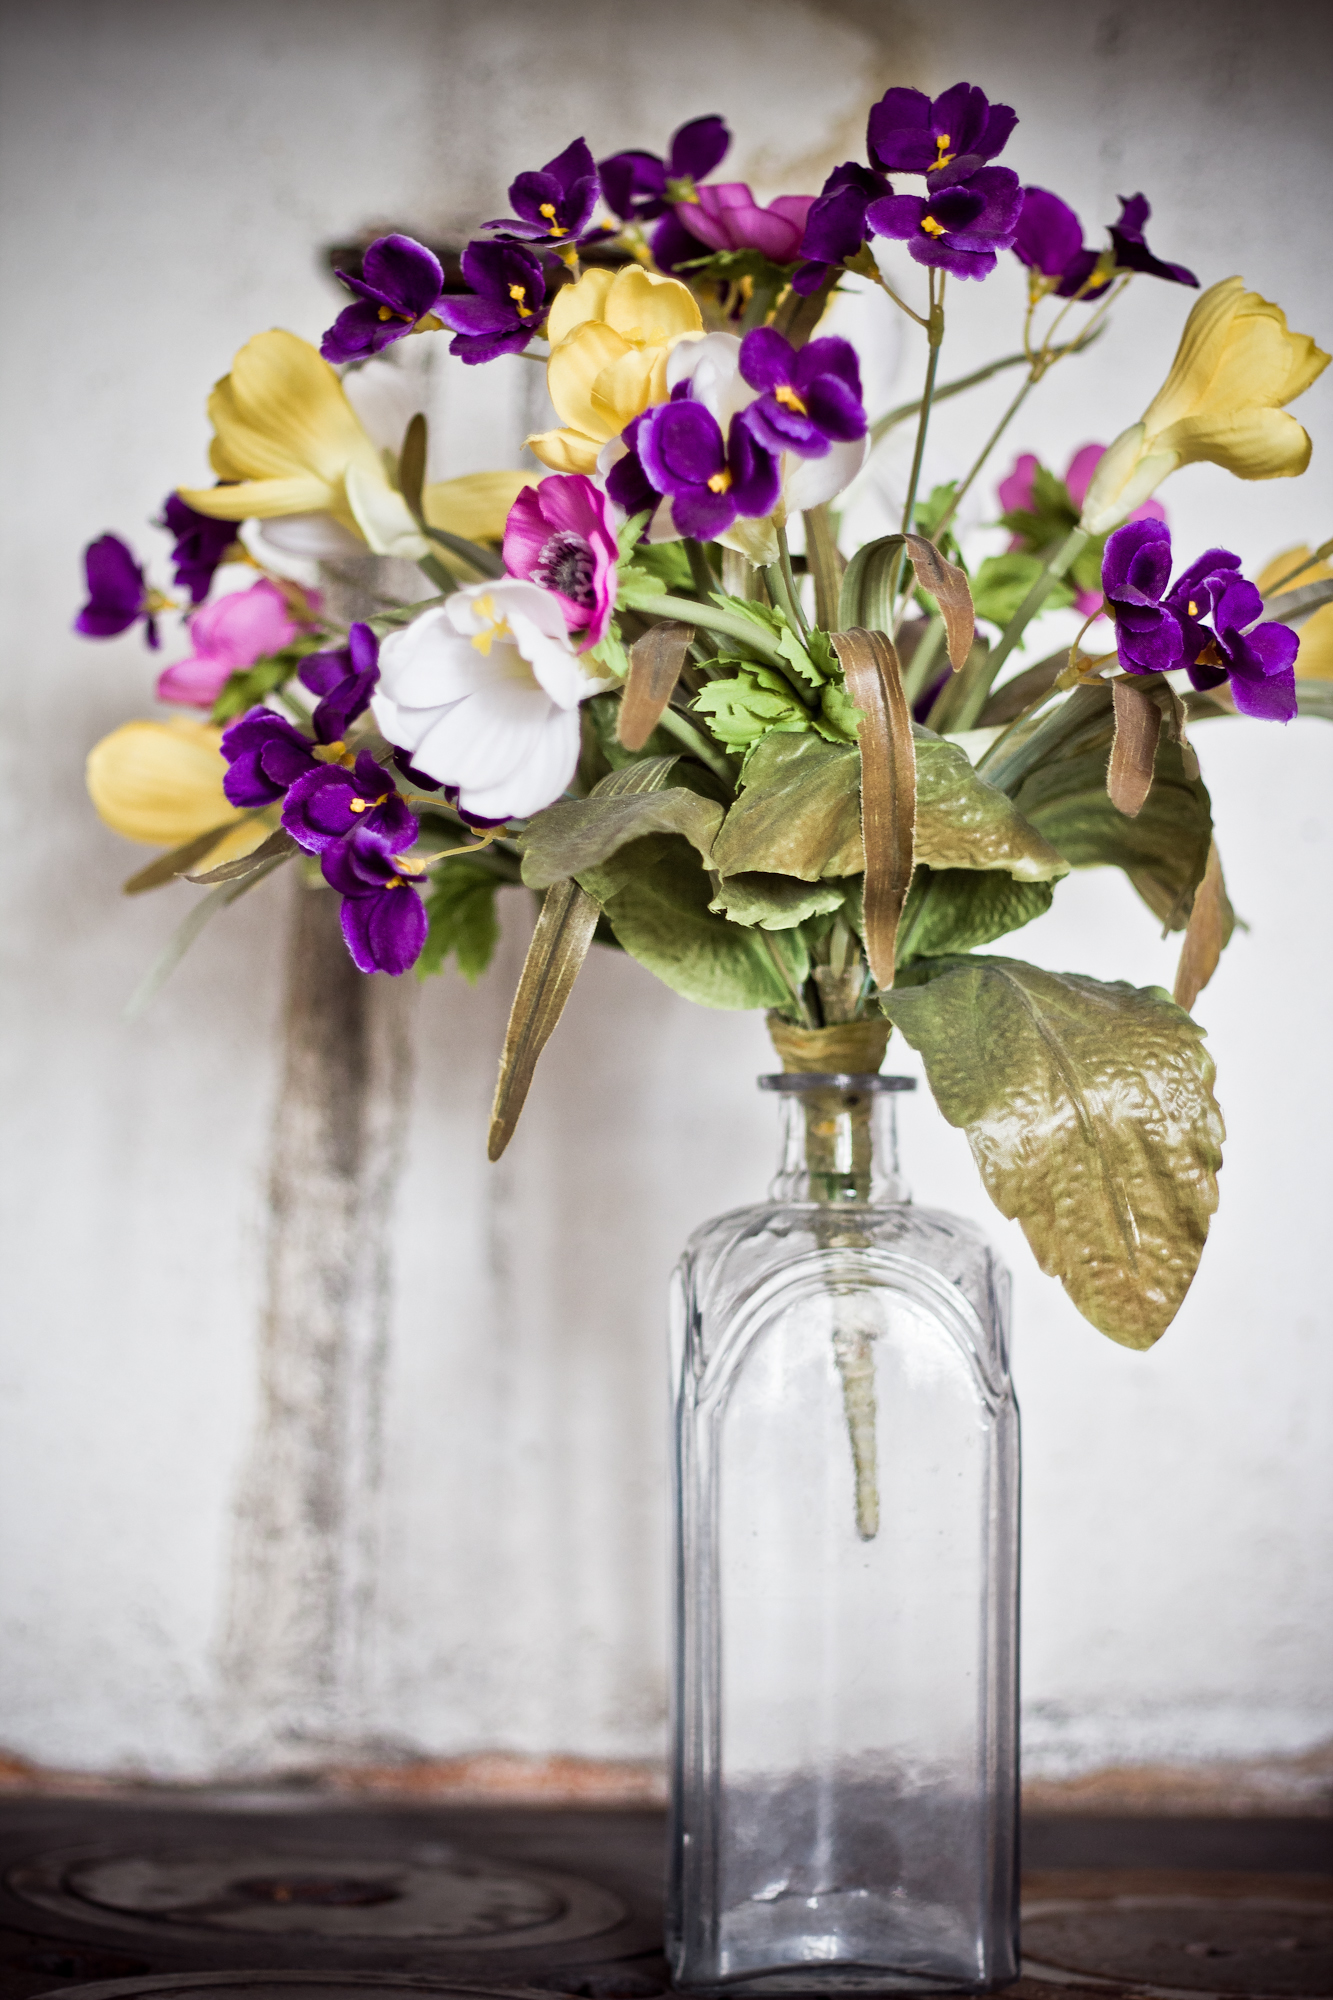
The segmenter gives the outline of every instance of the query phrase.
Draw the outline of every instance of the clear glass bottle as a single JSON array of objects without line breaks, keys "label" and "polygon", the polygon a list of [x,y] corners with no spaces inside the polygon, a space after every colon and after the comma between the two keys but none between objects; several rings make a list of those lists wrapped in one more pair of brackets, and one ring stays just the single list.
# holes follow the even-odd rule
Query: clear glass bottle
[{"label": "clear glass bottle", "polygon": [[913,1080],[881,1075],[784,1075],[759,1080],[781,1096],[786,1134],[771,1201],[714,1219],[691,1238],[676,1276],[672,1311],[677,1535],[669,1959],[679,1987],[781,1991],[993,1989],[1017,1976],[1017,1745],[1018,1417],[1006,1360],[1007,1274],[970,1222],[911,1205],[898,1173],[893,1095]]}]

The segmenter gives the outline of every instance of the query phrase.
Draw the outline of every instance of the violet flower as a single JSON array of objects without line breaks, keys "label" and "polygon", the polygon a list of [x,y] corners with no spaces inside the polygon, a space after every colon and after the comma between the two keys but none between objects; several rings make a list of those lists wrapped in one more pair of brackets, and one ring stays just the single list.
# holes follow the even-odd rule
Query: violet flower
[{"label": "violet flower", "polygon": [[905,172],[929,175],[932,189],[972,179],[977,170],[1000,153],[1018,122],[1016,113],[1008,105],[991,105],[982,89],[962,81],[932,101],[922,91],[900,87],[891,88],[869,113],[867,140],[871,163],[885,173]]},{"label": "violet flower", "polygon": [[448,351],[473,365],[524,349],[545,317],[546,279],[539,259],[529,251],[511,243],[475,241],[467,246],[461,260],[462,274],[473,290],[469,296],[441,298],[437,315],[456,335]]},{"label": "violet flower", "polygon": [[338,270],[335,275],[355,294],[356,302],[344,309],[322,339],[320,352],[328,362],[339,364],[368,358],[417,329],[439,327],[435,312],[443,290],[444,278],[439,261],[429,249],[406,235],[391,234],[374,241],[364,253],[361,279]]},{"label": "violet flower", "polygon": [[1047,281],[1044,289],[1066,299],[1077,295],[1087,300],[1102,295],[1111,281],[1110,270],[1091,283],[1100,261],[1099,252],[1084,247],[1082,223],[1076,213],[1053,192],[1033,185],[1023,188],[1023,201],[1012,248],[1022,263]]},{"label": "violet flower", "polygon": [[334,651],[309,654],[301,664],[298,675],[305,688],[321,697],[313,713],[312,724],[317,739],[325,744],[343,741],[351,724],[364,712],[379,678],[378,658],[379,642],[369,624],[357,623],[350,628],[347,647]]},{"label": "violet flower", "polygon": [[983,166],[961,186],[951,181],[925,196],[891,195],[872,202],[867,211],[867,224],[874,234],[907,241],[911,257],[922,265],[939,267],[961,278],[983,278],[995,268],[997,251],[1011,247],[1024,202],[1018,178],[1010,169]]},{"label": "violet flower", "polygon": [[608,474],[608,494],[622,508],[641,496],[644,480],[652,490],[652,500],[668,498],[676,533],[706,541],[726,531],[738,516],[764,516],[774,509],[782,492],[778,459],[764,447],[747,423],[748,410],[732,417],[726,439],[713,413],[677,390],[670,401],[645,411],[623,434],[629,452]]},{"label": "violet flower", "polygon": [[166,606],[164,601],[146,585],[143,571],[127,545],[115,535],[107,534],[90,543],[83,554],[88,600],[74,621],[73,629],[84,637],[106,638],[118,635],[142,618],[148,645],[156,650],[160,644],[155,613]]},{"label": "violet flower", "polygon": [[597,168],[585,139],[578,138],[539,171],[521,173],[509,187],[509,197],[515,216],[490,222],[483,226],[499,231],[499,240],[512,242],[539,241],[555,247],[579,242],[587,228],[600,192]]},{"label": "violet flower", "polygon": [[1163,602],[1168,586],[1172,559],[1170,531],[1161,521],[1143,521],[1124,525],[1111,534],[1105,548],[1102,567],[1103,592],[1116,624],[1117,649],[1122,665],[1131,673],[1166,672],[1185,663],[1181,627],[1175,612]]},{"label": "violet flower", "polygon": [[864,436],[867,428],[856,350],[846,341],[836,337],[817,338],[798,351],[774,328],[760,327],[746,335],[740,347],[739,370],[745,382],[762,393],[745,411],[746,422],[761,445],[774,454],[791,450],[805,457],[823,457],[833,442],[852,442]]},{"label": "violet flower", "polygon": [[300,630],[280,589],[264,578],[245,590],[223,595],[196,611],[187,621],[193,650],[188,658],[168,666],[158,678],[156,693],[161,701],[210,708],[232,674],[253,666],[259,659],[278,653],[296,638]]},{"label": "violet flower", "polygon": [[297,779],[318,767],[310,740],[285,719],[261,705],[247,712],[223,732],[220,749],[229,766],[222,784],[229,803],[239,808],[259,808],[278,802]]},{"label": "violet flower", "polygon": [[420,896],[416,891],[417,878],[397,865],[392,844],[367,828],[359,826],[323,852],[320,864],[326,879],[343,897],[340,916],[344,938],[354,963],[363,973],[384,972],[397,977],[414,965],[425,943],[429,922]]},{"label": "violet flower", "polygon": [[607,499],[586,474],[553,475],[519,492],[506,520],[502,556],[509,574],[535,582],[556,596],[570,631],[585,631],[584,650],[605,638],[616,599],[616,567],[620,555]]},{"label": "violet flower", "polygon": [[174,565],[173,577],[176,584],[189,591],[192,604],[197,606],[207,597],[215,573],[227,551],[237,541],[238,523],[215,519],[193,510],[175,491],[166,497],[159,524],[176,538],[171,559]]},{"label": "violet flower", "polygon": [[1264,602],[1256,586],[1240,575],[1240,558],[1230,551],[1214,547],[1183,572],[1165,601],[1180,622],[1190,681],[1203,692],[1229,680],[1235,705],[1244,715],[1286,722],[1297,713],[1294,667],[1300,636],[1291,627],[1272,621],[1261,623]]},{"label": "violet flower", "polygon": [[603,194],[614,213],[624,222],[642,223],[665,215],[673,202],[689,201],[696,191],[696,185],[721,162],[730,146],[731,132],[721,117],[708,114],[685,123],[672,136],[665,159],[639,149],[620,153],[597,164]]},{"label": "violet flower", "polygon": [[1151,215],[1151,208],[1143,193],[1127,198],[1121,197],[1121,215],[1109,228],[1117,269],[1140,272],[1196,288],[1199,282],[1194,273],[1182,265],[1162,261],[1154,256],[1146,244],[1142,230]]},{"label": "violet flower", "polygon": [[714,252],[756,250],[776,264],[790,264],[798,256],[807,218],[816,198],[812,196],[781,196],[766,207],[758,203],[745,183],[714,183],[698,189],[693,200],[676,205],[675,217],[688,233]]},{"label": "violet flower", "polygon": [[367,749],[358,754],[352,771],[340,764],[317,763],[289,786],[283,809],[283,826],[295,841],[309,852],[321,853],[361,827],[367,828],[384,841],[391,852],[399,853],[414,843],[418,830],[416,816],[397,790],[392,777]]},{"label": "violet flower", "polygon": [[830,271],[855,258],[862,248],[866,237],[866,214],[869,203],[894,192],[888,178],[856,162],[847,162],[832,171],[810,210],[799,252],[804,261],[791,279],[795,291],[805,297],[818,290]]}]

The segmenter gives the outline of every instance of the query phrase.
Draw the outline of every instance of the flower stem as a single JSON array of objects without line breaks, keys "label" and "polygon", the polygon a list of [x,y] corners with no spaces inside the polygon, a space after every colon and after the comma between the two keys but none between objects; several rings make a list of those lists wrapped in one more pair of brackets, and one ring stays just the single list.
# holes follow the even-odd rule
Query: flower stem
[{"label": "flower stem", "polygon": [[932,538],[938,548],[942,536],[1008,425],[1017,413],[1038,378],[1035,372],[1030,372],[987,440],[935,527]]},{"label": "flower stem", "polygon": [[935,381],[944,332],[943,295],[944,276],[941,272],[937,291],[933,270],[930,283],[931,295],[930,318],[927,327],[929,356],[926,380],[920,405],[914,454],[902,522],[902,532],[911,533],[926,437],[934,394]]},{"label": "flower stem", "polygon": [[785,668],[784,658],[775,640],[769,637],[757,621],[722,607],[665,594],[654,593],[639,600],[631,605],[643,616],[656,619],[677,620],[698,625],[740,641],[751,651],[782,672]]},{"label": "flower stem", "polygon": [[[935,403],[944,401],[988,379],[996,373],[1027,363],[1029,357],[1020,351],[991,363],[958,380],[935,389],[933,399]],[[919,414],[921,405],[918,399],[890,409],[870,426],[869,437],[872,448],[896,425]]]},{"label": "flower stem", "polygon": [[968,704],[968,713],[955,718],[953,727],[960,730],[970,727],[975,714],[980,712],[998,672],[1018,643],[1026,627],[1041,609],[1054,586],[1063,578],[1091,538],[1085,529],[1075,526],[1042,570],[1003,633],[998,644],[976,676]]},{"label": "flower stem", "polygon": [[803,639],[809,639],[810,627],[801,602],[794,575],[785,524],[776,518],[774,522],[779,553],[779,566],[782,584],[788,600],[788,608]]},{"label": "flower stem", "polygon": [[658,726],[675,736],[692,755],[718,776],[734,791],[736,781],[736,770],[728,761],[724,753],[709,743],[701,731],[676,709],[668,705],[661,715]]}]

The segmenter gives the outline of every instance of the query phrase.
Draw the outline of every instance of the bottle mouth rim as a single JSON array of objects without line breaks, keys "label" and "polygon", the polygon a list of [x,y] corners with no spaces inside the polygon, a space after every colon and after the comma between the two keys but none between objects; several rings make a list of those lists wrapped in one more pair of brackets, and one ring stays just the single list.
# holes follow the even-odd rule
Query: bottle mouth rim
[{"label": "bottle mouth rim", "polygon": [[852,1093],[899,1093],[916,1091],[917,1079],[913,1077],[878,1073],[787,1072],[759,1075],[756,1086],[761,1090],[783,1094],[815,1090],[835,1090]]}]

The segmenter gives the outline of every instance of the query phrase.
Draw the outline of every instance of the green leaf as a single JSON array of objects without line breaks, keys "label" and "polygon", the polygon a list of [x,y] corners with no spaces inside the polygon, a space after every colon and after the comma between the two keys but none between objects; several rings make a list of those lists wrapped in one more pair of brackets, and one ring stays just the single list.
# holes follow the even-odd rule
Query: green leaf
[{"label": "green leaf", "polygon": [[788,1008],[809,972],[809,952],[799,931],[774,932],[743,927],[709,911],[713,886],[692,846],[677,835],[655,834],[619,849],[606,863],[580,877],[581,885],[600,903],[620,945],[671,989],[695,1003],[719,1009]]},{"label": "green leaf", "polygon": [[586,657],[601,666],[604,672],[612,674],[623,682],[629,672],[629,655],[624,645],[618,624],[612,619],[603,638],[594,646],[590,648]]},{"label": "green leaf", "polygon": [[965,1130],[988,1193],[1002,1213],[1019,1221],[1042,1270],[1060,1278],[1077,1309],[1109,1338],[1136,1350],[1151,1347],[1174,1317],[1192,1280],[1216,1204],[1224,1124],[1212,1093],[1214,1068],[1197,1025],[1160,990],[1048,972],[1016,960],[995,958],[937,960],[914,969],[919,982],[881,997],[882,1009],[924,1059],[931,1088],[948,1123]]},{"label": "green leaf", "polygon": [[488,1158],[493,1162],[501,1157],[514,1131],[526,1099],[538,1058],[559,1020],[592,943],[598,920],[597,903],[572,880],[555,884],[544,899],[512,1005],[502,1051],[488,1134]]},{"label": "green leaf", "polygon": [[789,930],[815,916],[834,914],[844,906],[844,884],[806,883],[781,874],[741,873],[720,881],[709,910],[727,917],[732,923],[774,931]]},{"label": "green leaf", "polygon": [[[976,616],[1004,630],[1016,615],[1034,585],[1043,574],[1044,564],[1040,557],[1020,551],[1012,551],[986,558],[975,572],[971,588]],[[1064,581],[1057,581],[1047,595],[1046,608],[1066,606],[1073,602],[1073,591]]]},{"label": "green leaf", "polygon": [[136,895],[170,883],[183,876],[243,823],[234,815],[225,822],[160,855],[125,881],[122,886],[122,894]]},{"label": "green leaf", "polygon": [[279,653],[261,659],[248,668],[232,673],[224,684],[211,709],[209,719],[213,724],[222,724],[238,717],[294,677],[303,659],[328,642],[311,636],[299,638]]},{"label": "green leaf", "polygon": [[803,732],[816,728],[815,717],[796,695],[789,680],[775,668],[727,659],[718,663],[735,671],[710,681],[694,698],[691,711],[706,716],[713,735],[729,750],[746,751],[774,731]]},{"label": "green leaf", "polygon": [[1049,883],[1068,872],[1068,860],[1003,793],[976,772],[960,747],[939,737],[917,734],[917,813],[915,851],[919,862],[938,869],[1002,870],[1021,881]]},{"label": "green leaf", "polygon": [[1007,873],[960,868],[917,867],[899,928],[898,954],[902,962],[973,950],[1012,932],[1046,912],[1054,896],[1053,880],[1016,880]]},{"label": "green leaf", "polygon": [[1299,714],[1333,721],[1333,682],[1312,678],[1297,678],[1296,683],[1296,695]]},{"label": "green leaf", "polygon": [[535,890],[572,876],[582,879],[628,844],[655,834],[682,834],[706,859],[723,817],[722,806],[688,789],[673,787],[635,796],[592,796],[583,800],[560,801],[536,815],[521,838],[524,883]]},{"label": "green leaf", "polygon": [[459,972],[473,986],[490,964],[500,933],[495,907],[495,893],[502,883],[494,871],[465,857],[450,858],[432,872],[424,900],[429,925],[426,943],[416,968],[419,979],[442,972],[449,954],[455,955]]}]

